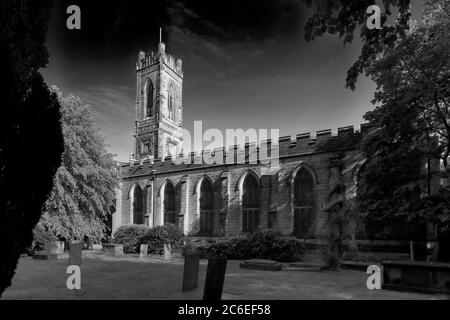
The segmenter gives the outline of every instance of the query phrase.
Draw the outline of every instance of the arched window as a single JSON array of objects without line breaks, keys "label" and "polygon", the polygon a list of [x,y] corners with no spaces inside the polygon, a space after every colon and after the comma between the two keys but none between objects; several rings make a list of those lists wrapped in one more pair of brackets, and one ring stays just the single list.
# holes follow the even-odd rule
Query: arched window
[{"label": "arched window", "polygon": [[214,198],[213,185],[211,181],[207,178],[203,178],[201,183],[200,190],[200,197],[199,201],[200,207],[200,234],[205,235],[212,235],[214,230]]},{"label": "arched window", "polygon": [[167,181],[164,190],[164,223],[169,223],[176,224],[177,226],[178,220],[177,222],[178,219],[176,211],[175,194],[175,189],[173,185],[170,181]]},{"label": "arched window", "polygon": [[142,189],[139,185],[135,185],[133,189],[133,224],[143,224],[144,222],[143,201]]},{"label": "arched window", "polygon": [[259,184],[257,178],[252,174],[247,174],[243,183],[242,207],[243,213],[243,231],[252,233],[257,229],[259,222],[259,203],[260,205],[259,196]]},{"label": "arched window", "polygon": [[294,182],[294,201],[293,205],[294,209],[294,229],[293,231],[294,235],[301,237],[306,237],[314,221],[315,213],[314,179],[310,172],[305,169],[300,169],[300,171],[296,174]]},{"label": "arched window", "polygon": [[175,109],[175,93],[174,86],[171,84],[169,88],[168,97],[168,113],[169,113],[168,117],[173,121],[174,121]]},{"label": "arched window", "polygon": [[153,108],[154,92],[154,88],[151,80],[148,80],[146,85],[145,94],[145,103],[146,117],[153,117]]}]

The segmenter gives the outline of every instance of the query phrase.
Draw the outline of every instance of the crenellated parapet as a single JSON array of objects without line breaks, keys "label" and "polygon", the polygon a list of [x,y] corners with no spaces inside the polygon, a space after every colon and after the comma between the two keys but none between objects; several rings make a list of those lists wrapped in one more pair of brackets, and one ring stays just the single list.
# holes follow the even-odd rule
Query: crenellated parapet
[{"label": "crenellated parapet", "polygon": [[168,156],[161,158],[155,158],[149,156],[138,161],[131,157],[129,163],[121,165],[123,176],[140,174],[144,174],[153,170],[157,172],[165,172],[179,170],[191,169],[200,167],[243,164],[248,165],[264,165],[273,164],[273,159],[278,158],[275,160],[301,155],[319,153],[345,151],[359,148],[362,138],[370,132],[371,127],[367,124],[362,124],[358,130],[355,130],[353,126],[341,127],[334,132],[330,129],[316,131],[315,134],[307,133],[298,134],[294,137],[288,136],[281,137],[275,142],[270,139],[262,141],[259,145],[252,143],[247,143],[243,146],[239,145],[234,145],[227,148],[224,147],[211,150],[203,150],[200,152],[192,152],[185,154],[180,154],[174,157]]},{"label": "crenellated parapet", "polygon": [[173,56],[165,51],[165,45],[162,41],[158,45],[158,51],[155,52],[153,51],[147,53],[144,51],[140,51],[138,55],[138,60],[136,64],[136,70],[138,71],[140,70],[161,62],[167,66],[181,76],[183,74],[182,65],[182,60]]}]

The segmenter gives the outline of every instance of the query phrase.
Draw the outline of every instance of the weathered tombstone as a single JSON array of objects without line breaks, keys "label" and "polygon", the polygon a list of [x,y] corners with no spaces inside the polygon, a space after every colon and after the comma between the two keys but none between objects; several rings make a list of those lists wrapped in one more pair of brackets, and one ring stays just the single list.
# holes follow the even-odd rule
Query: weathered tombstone
[{"label": "weathered tombstone", "polygon": [[182,292],[188,291],[194,289],[198,287],[199,265],[199,255],[195,254],[186,254],[185,256],[185,260],[183,278],[183,285]]},{"label": "weathered tombstone", "polygon": [[166,260],[171,258],[171,245],[167,243],[164,243],[164,259],[166,259]]},{"label": "weathered tombstone", "polygon": [[106,253],[118,256],[123,255],[123,245],[115,244],[103,244],[102,247],[102,251]]},{"label": "weathered tombstone", "polygon": [[69,265],[81,265],[82,257],[82,247],[83,245],[81,241],[71,241],[69,247]]},{"label": "weathered tombstone", "polygon": [[240,263],[240,268],[256,270],[273,271],[278,271],[282,270],[282,264],[278,262],[270,260],[260,259],[250,259]]},{"label": "weathered tombstone", "polygon": [[123,245],[116,245],[114,248],[114,255],[119,256],[123,255],[124,254],[123,251]]},{"label": "weathered tombstone", "polygon": [[47,253],[52,255],[53,254],[55,255],[64,253],[64,243],[63,241],[55,240],[50,240],[52,241],[48,241],[46,245]]},{"label": "weathered tombstone", "polygon": [[140,247],[140,258],[146,257],[148,253],[148,244],[141,244]]},{"label": "weathered tombstone", "polygon": [[221,300],[222,293],[225,275],[227,262],[227,258],[223,257],[218,257],[209,259],[208,264],[206,277],[204,289],[203,300],[214,301]]}]

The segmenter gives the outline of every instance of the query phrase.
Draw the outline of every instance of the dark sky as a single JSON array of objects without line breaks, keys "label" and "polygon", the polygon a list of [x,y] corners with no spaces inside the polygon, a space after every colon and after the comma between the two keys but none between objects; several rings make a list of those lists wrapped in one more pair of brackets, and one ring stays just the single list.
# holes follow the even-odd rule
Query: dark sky
[{"label": "dark sky", "polygon": [[[118,160],[126,161],[132,150],[136,75],[135,66],[138,50],[155,50],[159,36],[159,27],[163,27],[163,40],[166,44],[166,51],[183,60],[184,80],[183,89],[184,127],[191,130],[194,120],[203,120],[203,129],[216,128],[224,131],[228,128],[280,128],[280,136],[352,125],[358,127],[365,112],[370,109],[374,86],[370,79],[360,78],[355,92],[344,89],[346,72],[361,51],[361,43],[357,37],[352,45],[344,47],[337,37],[326,36],[315,42],[305,42],[303,32],[305,22],[312,12],[306,9],[301,0],[169,0],[59,1],[55,2],[47,43],[51,61],[43,73],[49,85],[57,85],[65,94],[73,93],[92,106],[103,135]],[[67,30],[66,25],[66,7],[75,3],[81,7],[81,30]]]}]

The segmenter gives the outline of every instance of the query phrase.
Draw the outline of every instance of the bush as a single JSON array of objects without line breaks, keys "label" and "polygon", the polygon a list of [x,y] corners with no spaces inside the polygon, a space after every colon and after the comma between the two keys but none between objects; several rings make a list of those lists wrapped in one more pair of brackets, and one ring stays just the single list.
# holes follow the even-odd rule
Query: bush
[{"label": "bush", "polygon": [[30,252],[35,251],[41,250],[45,249],[49,241],[55,240],[59,240],[58,239],[54,233],[46,229],[42,224],[38,223],[33,230],[33,240],[31,245]]},{"label": "bush", "polygon": [[301,260],[304,252],[304,244],[297,238],[289,236],[285,236],[279,232],[268,230],[258,230],[253,234],[246,237],[238,236],[226,239],[205,241],[206,240],[192,241],[187,242],[183,249],[183,254],[189,254],[196,253],[202,258],[206,258],[224,256],[230,259],[268,259],[283,262],[292,262]]},{"label": "bush", "polygon": [[124,253],[135,253],[139,252],[139,247],[140,243],[139,240],[142,235],[149,231],[148,227],[144,225],[125,225],[118,228],[114,234],[113,238],[113,242],[117,244],[122,244]]},{"label": "bush", "polygon": [[148,230],[140,236],[139,240],[139,244],[148,244],[148,253],[155,254],[163,254],[164,250],[164,243],[172,244],[171,245],[173,249],[180,247],[183,234],[179,228],[175,225],[169,223],[162,226],[157,226]]}]

